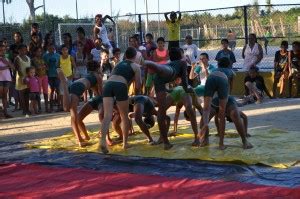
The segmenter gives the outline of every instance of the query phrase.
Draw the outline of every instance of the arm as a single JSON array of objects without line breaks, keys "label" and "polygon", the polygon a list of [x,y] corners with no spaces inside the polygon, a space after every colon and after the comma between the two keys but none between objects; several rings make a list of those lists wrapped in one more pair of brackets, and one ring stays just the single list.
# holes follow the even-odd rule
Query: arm
[{"label": "arm", "polygon": [[106,20],[107,19],[109,19],[114,25],[115,23],[115,22],[111,16],[107,15],[103,17],[105,18],[102,19],[103,24]]},{"label": "arm", "polygon": [[188,84],[187,71],[187,66],[186,62],[182,61],[181,62],[181,75],[182,85],[186,93],[193,93],[193,89],[191,87],[190,88]]},{"label": "arm", "polygon": [[195,79],[198,75],[199,74],[195,73],[195,65],[192,65],[192,67],[189,75],[189,79]]},{"label": "arm", "polygon": [[165,18],[168,23],[170,20],[168,16],[170,13],[171,12],[167,12],[165,13],[164,14]]},{"label": "arm", "polygon": [[273,98],[269,92],[265,84],[263,77],[261,77],[262,79],[263,87],[265,92],[270,99],[272,99]]},{"label": "arm", "polygon": [[93,38],[95,41],[98,37],[97,35],[99,31],[95,26],[94,26],[93,31]]},{"label": "arm", "polygon": [[245,55],[246,45],[243,47],[242,54],[242,58],[245,59]]},{"label": "arm", "polygon": [[141,76],[141,71],[138,65],[136,64],[131,64],[132,67],[135,73],[134,79],[135,83],[135,94],[139,94],[141,90],[142,81]]},{"label": "arm", "polygon": [[288,56],[288,62],[289,74],[289,78],[292,74],[292,70],[291,61],[292,57],[291,59],[291,53],[293,52],[289,51]]},{"label": "arm", "polygon": [[176,108],[174,119],[174,132],[177,133],[178,122],[181,108],[182,108],[182,104],[178,104],[177,103]]},{"label": "arm", "polygon": [[182,19],[182,15],[180,11],[176,12],[178,13],[178,21],[181,21]]},{"label": "arm", "polygon": [[260,44],[258,46],[259,53],[258,58],[255,64],[256,65],[261,62],[261,61],[263,58],[263,50]]},{"label": "arm", "polygon": [[71,62],[72,72],[72,76],[74,74],[74,70],[76,66],[75,60],[71,55],[70,59],[71,57]]}]

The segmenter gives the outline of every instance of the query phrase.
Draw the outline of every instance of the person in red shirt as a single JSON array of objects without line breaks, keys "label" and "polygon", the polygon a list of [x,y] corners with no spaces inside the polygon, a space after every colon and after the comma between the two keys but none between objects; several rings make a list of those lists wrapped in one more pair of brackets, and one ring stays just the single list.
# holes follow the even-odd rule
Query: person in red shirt
[{"label": "person in red shirt", "polygon": [[89,55],[91,51],[94,47],[95,48],[94,42],[90,39],[86,38],[85,30],[81,27],[78,27],[76,31],[77,33],[77,41],[75,41],[75,44],[76,46],[79,42],[83,44],[83,52],[85,57],[87,57],[88,53]]}]

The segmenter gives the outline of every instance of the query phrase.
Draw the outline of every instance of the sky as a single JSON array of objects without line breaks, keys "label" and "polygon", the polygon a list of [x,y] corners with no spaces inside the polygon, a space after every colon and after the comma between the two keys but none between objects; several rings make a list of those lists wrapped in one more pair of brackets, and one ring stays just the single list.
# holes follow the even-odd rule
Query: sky
[{"label": "sky", "polygon": [[[175,10],[185,11],[192,10],[201,10],[205,9],[226,7],[247,5],[252,3],[254,1],[252,0],[181,0],[148,0],[148,12],[158,12],[158,1],[159,3],[159,12],[165,12]],[[79,18],[87,17],[91,17],[98,13],[105,14],[111,14],[110,0],[77,0],[78,4],[78,12]],[[76,19],[76,0],[45,0],[46,13],[62,16],[68,15]],[[11,22],[21,22],[29,16],[29,10],[25,0],[12,0],[11,4],[5,6],[5,11],[6,21]],[[135,6],[134,2],[136,1],[136,13],[146,13],[145,0],[112,0],[112,12],[115,16],[118,12],[122,15],[130,13],[135,13]],[[299,3],[299,0],[271,0],[272,4],[281,4],[283,3],[288,4]],[[43,4],[43,0],[35,0],[35,5],[38,6]],[[39,8],[36,13],[41,15],[43,12],[43,8]],[[3,15],[0,11],[0,21],[3,22]],[[265,4],[265,0],[258,0],[260,4]],[[220,11],[222,15],[223,11]],[[1,7],[1,12],[2,10],[2,4]]]}]

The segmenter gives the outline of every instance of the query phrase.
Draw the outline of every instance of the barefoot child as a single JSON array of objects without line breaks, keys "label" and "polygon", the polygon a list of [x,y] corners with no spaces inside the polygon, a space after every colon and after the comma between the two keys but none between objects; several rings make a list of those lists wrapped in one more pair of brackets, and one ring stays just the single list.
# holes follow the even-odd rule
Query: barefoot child
[{"label": "barefoot child", "polygon": [[28,67],[30,68],[26,68],[26,72],[27,76],[25,77],[24,81],[27,85],[29,89],[30,108],[30,111],[32,115],[40,113],[38,111],[38,101],[40,101],[40,87],[38,78],[35,75],[35,68],[33,67]]}]

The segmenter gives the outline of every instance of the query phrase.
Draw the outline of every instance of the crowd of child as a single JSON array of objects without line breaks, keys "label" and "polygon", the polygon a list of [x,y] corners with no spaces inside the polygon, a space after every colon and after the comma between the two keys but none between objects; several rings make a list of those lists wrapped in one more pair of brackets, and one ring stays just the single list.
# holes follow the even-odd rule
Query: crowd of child
[{"label": "crowd of child", "polygon": [[[208,53],[200,52],[198,46],[194,45],[192,36],[186,35],[184,46],[179,46],[179,36],[181,13],[170,12],[165,14],[169,34],[168,49],[164,37],[159,37],[155,41],[151,33],[146,33],[144,45],[140,41],[140,36],[136,33],[129,38],[129,46],[122,59],[120,50],[109,36],[103,21],[109,19],[114,23],[113,19],[108,16],[96,15],[93,33],[93,39],[86,38],[85,31],[82,27],[77,27],[77,37],[75,42],[70,33],[63,33],[62,46],[56,46],[53,33],[47,33],[43,40],[38,24],[32,23],[31,40],[28,45],[24,44],[22,34],[18,32],[13,33],[14,43],[10,45],[4,37],[0,42],[0,96],[2,100],[4,117],[8,118],[12,117],[7,111],[8,106],[14,106],[14,111],[22,110],[24,116],[42,113],[41,93],[43,93],[44,105],[44,111],[48,113],[55,111],[71,111],[72,127],[80,146],[85,146],[86,142],[90,139],[82,121],[93,109],[99,110],[99,118],[102,124],[100,131],[102,135],[101,144],[101,149],[104,153],[108,152],[106,145],[113,143],[108,134],[109,123],[113,120],[113,128],[120,134],[119,139],[123,139],[123,147],[128,148],[127,137],[131,127],[129,118],[135,118],[136,122],[152,144],[164,143],[165,149],[171,148],[168,138],[170,119],[165,112],[172,105],[177,105],[174,130],[176,134],[178,115],[182,106],[186,108],[185,117],[190,120],[195,136],[194,145],[204,146],[208,144],[208,123],[213,116],[217,115],[216,123],[220,137],[220,148],[225,149],[223,143],[226,117],[235,124],[238,132],[242,139],[244,148],[252,148],[251,144],[247,140],[247,116],[242,112],[238,110],[236,100],[229,96],[233,87],[233,80],[235,73],[231,68],[236,61],[234,52],[228,48],[231,41],[227,39],[220,40],[222,48],[215,56],[218,66],[210,65]],[[248,44],[244,47],[242,56],[245,60],[244,66],[247,74],[244,81],[245,89],[244,103],[262,102],[265,92],[270,98],[277,97],[277,84],[281,83],[279,96],[284,96],[286,80],[289,87],[288,97],[292,96],[292,83],[297,82],[296,96],[300,94],[300,43],[295,41],[292,45],[292,50],[288,52],[288,43],[284,40],[275,55],[273,96],[268,92],[263,79],[258,73],[258,66],[263,58],[262,47],[257,43],[256,34],[250,34]],[[156,143],[149,134],[148,128],[153,126],[153,115],[156,115],[161,135]],[[203,115],[200,122],[200,132],[197,126],[196,116],[193,106]],[[76,111],[81,98],[85,102],[80,111]],[[129,94],[135,97],[128,100]],[[201,100],[205,103],[202,109]],[[218,93],[218,97],[214,97],[214,93]],[[130,104],[132,113],[129,113]],[[158,106],[158,111],[153,107]]]}]

